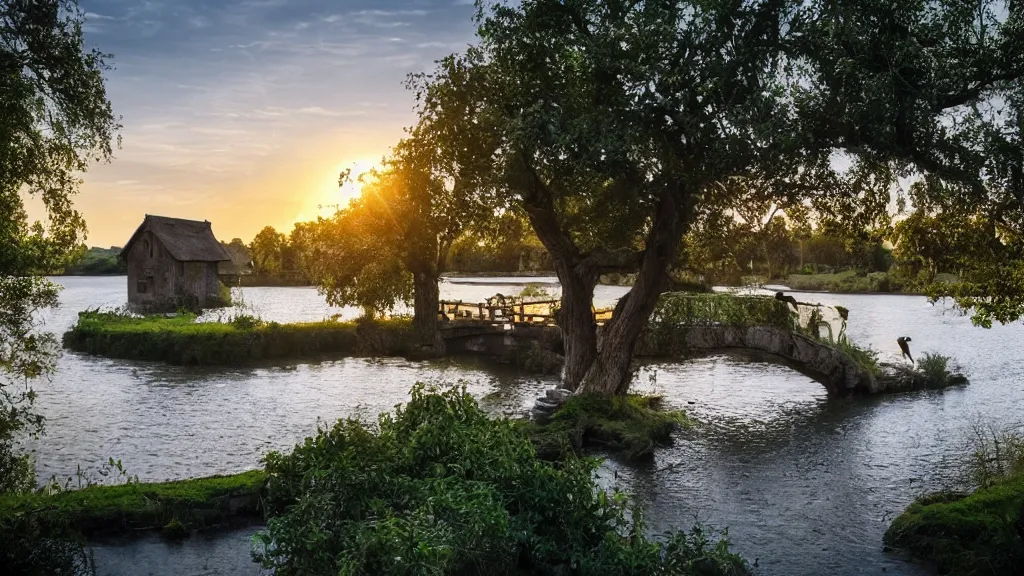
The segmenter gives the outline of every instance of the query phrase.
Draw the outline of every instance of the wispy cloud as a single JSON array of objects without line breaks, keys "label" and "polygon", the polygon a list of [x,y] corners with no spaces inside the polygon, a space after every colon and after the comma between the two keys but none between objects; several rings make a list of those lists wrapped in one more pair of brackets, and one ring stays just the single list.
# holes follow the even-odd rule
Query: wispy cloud
[{"label": "wispy cloud", "polygon": [[217,223],[218,234],[249,238],[265,224],[288,227],[287,216],[310,211],[333,195],[338,166],[356,159],[379,159],[413,120],[411,96],[402,87],[406,74],[431,67],[433,61],[465,46],[472,38],[471,8],[448,0],[230,0],[214,3],[197,0],[79,0],[87,15],[86,42],[114,55],[115,70],[108,75],[108,91],[117,114],[123,115],[124,143],[113,164],[94,168],[88,175],[79,204],[92,230],[90,243],[115,244],[132,232],[135,216],[147,212],[207,218]]}]

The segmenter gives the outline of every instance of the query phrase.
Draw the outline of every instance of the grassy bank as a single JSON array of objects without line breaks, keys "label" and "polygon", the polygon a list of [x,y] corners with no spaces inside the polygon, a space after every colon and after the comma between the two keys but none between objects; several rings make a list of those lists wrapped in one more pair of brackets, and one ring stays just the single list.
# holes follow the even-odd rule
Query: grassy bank
[{"label": "grassy bank", "polygon": [[891,524],[884,537],[886,545],[907,551],[915,557],[935,564],[941,574],[957,576],[1009,576],[1024,573],[1024,476],[1019,475],[968,494],[947,492],[930,495],[917,500]]},{"label": "grassy bank", "polygon": [[[971,425],[958,467],[958,478],[952,484],[958,488],[928,495],[917,500],[892,522],[884,537],[886,544],[910,553],[917,558],[935,565],[940,573],[955,576],[1010,576],[1024,573],[1024,435],[1021,426],[1000,427],[984,420],[977,420]],[[973,492],[964,491],[964,487],[975,488]]]},{"label": "grassy bank", "polygon": [[181,528],[201,528],[225,523],[235,518],[262,518],[261,496],[267,475],[262,471],[251,471],[235,475],[210,477],[161,483],[133,483],[111,486],[92,486],[78,490],[61,491],[54,494],[36,493],[0,496],[0,530],[28,521],[43,533],[77,534],[88,536],[134,531],[140,529]]},{"label": "grassy bank", "polygon": [[690,422],[682,411],[667,411],[662,408],[660,397],[652,396],[630,395],[622,397],[608,397],[588,395],[572,396],[545,424],[528,424],[532,441],[540,453],[549,458],[559,457],[570,451],[577,451],[589,447],[606,448],[618,452],[630,460],[650,455],[656,446],[668,444],[673,429],[682,426],[689,426]]},{"label": "grassy bank", "polygon": [[897,293],[901,292],[901,286],[891,278],[887,272],[878,272],[866,273],[853,270],[848,270],[832,274],[792,274],[786,280],[788,286],[794,290],[815,291],[845,293]]},{"label": "grassy bank", "polygon": [[79,314],[78,323],[63,336],[64,346],[70,350],[116,358],[165,362],[184,365],[235,365],[274,359],[341,357],[365,355],[402,355],[410,352],[412,339],[411,321],[406,319],[368,322],[340,322],[330,321],[288,324],[268,323],[245,317],[229,322],[196,322],[193,315],[131,317],[119,314],[86,311]]}]

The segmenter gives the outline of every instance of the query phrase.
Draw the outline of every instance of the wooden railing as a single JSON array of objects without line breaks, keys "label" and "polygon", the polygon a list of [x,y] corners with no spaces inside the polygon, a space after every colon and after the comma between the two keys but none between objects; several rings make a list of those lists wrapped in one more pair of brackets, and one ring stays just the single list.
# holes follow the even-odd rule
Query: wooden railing
[{"label": "wooden railing", "polygon": [[[560,300],[526,300],[516,297],[493,297],[482,303],[445,300],[440,301],[439,317],[443,320],[484,322],[494,324],[517,324],[522,323],[552,325],[556,323],[555,311]],[[592,309],[597,323],[602,324],[611,317],[611,309]]]}]

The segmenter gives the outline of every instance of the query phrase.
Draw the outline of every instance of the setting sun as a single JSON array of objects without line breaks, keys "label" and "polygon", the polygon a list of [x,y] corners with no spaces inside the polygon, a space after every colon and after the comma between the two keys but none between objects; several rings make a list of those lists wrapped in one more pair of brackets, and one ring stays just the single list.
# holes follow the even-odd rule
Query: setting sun
[{"label": "setting sun", "polygon": [[[358,196],[361,192],[362,186],[359,176],[367,173],[376,167],[376,163],[368,158],[362,158],[352,161],[348,161],[337,164],[331,171],[326,173],[316,185],[312,195],[302,206],[299,212],[294,218],[293,223],[315,220],[319,217],[328,217],[336,211],[345,208],[351,199]],[[339,187],[339,175],[346,169],[351,169],[351,176],[348,181]]]}]

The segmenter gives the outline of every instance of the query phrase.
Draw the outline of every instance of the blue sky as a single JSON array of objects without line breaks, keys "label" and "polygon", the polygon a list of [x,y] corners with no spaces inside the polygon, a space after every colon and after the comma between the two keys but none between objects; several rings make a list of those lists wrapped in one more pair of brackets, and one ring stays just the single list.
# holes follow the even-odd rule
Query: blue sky
[{"label": "blue sky", "polygon": [[317,217],[317,205],[339,201],[336,178],[343,166],[365,167],[380,159],[414,119],[412,95],[402,85],[407,73],[430,70],[434,61],[474,41],[471,0],[297,0],[235,0],[220,2],[189,0],[79,0],[86,15],[86,44],[113,55],[114,70],[107,74],[108,93],[116,113],[123,117],[123,144],[112,163],[92,168],[77,202],[89,225],[89,245],[121,245],[146,213],[211,220],[218,237],[249,239],[265,224],[288,231],[293,222]]}]

